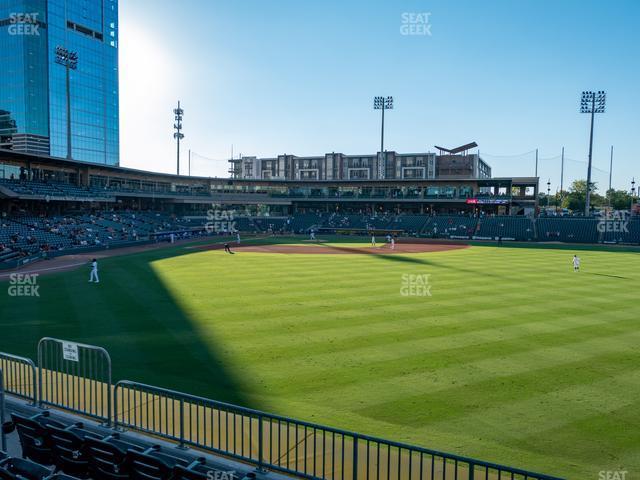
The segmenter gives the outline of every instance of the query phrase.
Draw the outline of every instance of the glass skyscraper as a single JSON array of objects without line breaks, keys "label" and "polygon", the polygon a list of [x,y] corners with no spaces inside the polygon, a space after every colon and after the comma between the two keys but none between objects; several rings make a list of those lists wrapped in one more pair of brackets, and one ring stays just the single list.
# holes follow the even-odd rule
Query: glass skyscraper
[{"label": "glass skyscraper", "polygon": [[[118,17],[118,0],[0,0],[0,148],[10,148],[14,150],[65,158],[69,156],[68,145],[69,131],[71,140],[71,159],[118,166],[119,160]],[[78,58],[72,63],[59,55],[62,50]],[[68,108],[71,113],[70,131],[67,115]]]}]

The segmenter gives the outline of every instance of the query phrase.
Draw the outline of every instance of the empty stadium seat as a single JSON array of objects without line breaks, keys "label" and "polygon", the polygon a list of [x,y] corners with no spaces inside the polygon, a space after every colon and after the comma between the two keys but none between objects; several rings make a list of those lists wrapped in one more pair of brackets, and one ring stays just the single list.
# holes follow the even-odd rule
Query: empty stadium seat
[{"label": "empty stadium seat", "polygon": [[[172,480],[211,480],[212,478],[222,477],[222,475],[215,475],[215,472],[220,472],[220,470],[209,465],[207,465],[204,459],[198,459],[190,464],[189,466],[177,465],[174,468]],[[240,478],[235,473],[225,472],[227,480],[235,480]],[[255,474],[251,473],[246,478],[254,478]]]},{"label": "empty stadium seat", "polygon": [[556,217],[540,217],[536,220],[537,226],[538,240],[543,241],[557,241],[573,243],[597,243],[599,239],[599,234],[597,226],[598,220],[594,218],[578,218],[572,217],[568,218]]},{"label": "empty stadium seat", "polygon": [[3,429],[7,434],[17,429],[22,449],[23,457],[44,465],[50,465],[54,464],[52,444],[51,438],[47,426],[56,426],[64,429],[64,425],[49,418],[48,412],[44,412],[31,417],[25,417],[16,413],[11,413],[12,421],[4,424]]},{"label": "empty stadium seat", "polygon": [[124,480],[130,477],[131,468],[129,451],[133,451],[144,452],[143,448],[121,440],[118,434],[114,434],[110,437],[105,439],[100,439],[88,437],[85,440],[86,448],[89,459],[89,470],[91,478],[98,480]]},{"label": "empty stadium seat", "polygon": [[89,475],[89,456],[86,445],[86,438],[101,438],[82,429],[83,425],[79,423],[63,428],[49,424],[46,427],[48,431],[52,449],[54,464],[58,470],[70,475],[80,478],[87,478]]},{"label": "empty stadium seat", "polygon": [[80,480],[75,477],[69,475],[63,474],[54,474],[49,477],[45,480]]},{"label": "empty stadium seat", "polygon": [[132,450],[128,450],[128,456],[131,466],[130,478],[133,480],[167,480],[171,479],[175,467],[179,465],[188,467],[189,463],[184,460],[172,456],[163,452],[160,447],[154,446],[143,452]]},{"label": "empty stadium seat", "polygon": [[521,241],[530,241],[534,239],[534,227],[531,219],[523,216],[497,216],[493,217],[485,217],[479,220],[475,235],[479,237],[510,239]]},{"label": "empty stadium seat", "polygon": [[212,470],[205,470],[205,471],[194,468],[186,467],[179,465],[174,467],[173,476],[173,480],[210,480],[209,473]]},{"label": "empty stadium seat", "polygon": [[0,462],[0,479],[5,480],[42,480],[51,476],[52,472],[44,466],[29,460],[17,458],[6,458]]},{"label": "empty stadium seat", "polygon": [[477,217],[448,215],[437,216],[429,217],[421,232],[429,236],[442,238],[459,237],[471,237],[475,232],[478,221]]}]

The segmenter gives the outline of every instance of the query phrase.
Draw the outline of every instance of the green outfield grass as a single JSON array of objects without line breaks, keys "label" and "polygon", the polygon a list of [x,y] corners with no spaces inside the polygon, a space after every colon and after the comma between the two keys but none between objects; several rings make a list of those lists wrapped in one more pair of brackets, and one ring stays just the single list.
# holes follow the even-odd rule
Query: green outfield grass
[{"label": "green outfield grass", "polygon": [[[182,247],[102,260],[100,285],[87,284],[89,268],[39,278],[40,298],[11,298],[4,292],[0,297],[0,350],[34,357],[37,338],[51,336],[105,346],[114,358],[114,376],[168,387],[325,424],[523,468],[580,479],[597,479],[601,470],[629,470],[628,480],[640,475],[640,255],[632,252],[581,251],[583,270],[574,274],[571,264],[572,250],[474,246],[469,249],[435,253],[392,255],[288,255],[188,250]],[[402,296],[402,275],[430,274],[431,296]]]}]

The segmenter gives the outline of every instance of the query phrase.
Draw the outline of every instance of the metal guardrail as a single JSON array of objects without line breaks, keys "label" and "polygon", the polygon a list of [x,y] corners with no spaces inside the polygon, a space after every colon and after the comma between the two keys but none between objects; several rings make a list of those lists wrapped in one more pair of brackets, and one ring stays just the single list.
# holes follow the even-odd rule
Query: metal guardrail
[{"label": "metal guardrail", "polygon": [[235,406],[154,386],[124,380],[116,383],[114,390],[114,410],[113,423],[115,428],[123,427],[160,436],[178,442],[181,447],[189,445],[224,454],[262,466],[258,441],[260,427],[257,416],[252,414],[251,410],[242,409],[242,416]]},{"label": "metal guardrail", "polygon": [[177,442],[180,447],[191,446],[241,460],[264,470],[272,470],[313,480],[562,480],[555,477],[365,435],[233,405],[154,386],[123,380],[112,386],[110,356],[103,348],[44,337],[38,345],[38,382],[36,386],[36,368],[31,360],[0,352],[0,361],[14,367],[16,363],[29,374],[9,374],[0,370],[0,403],[6,378],[28,380],[29,388],[8,388],[7,392],[29,399],[41,406],[49,405],[102,420],[116,428],[127,428]]},{"label": "metal guardrail", "polygon": [[106,350],[100,347],[45,337],[38,343],[38,359],[39,375],[38,380],[39,406],[49,405],[59,407],[77,413],[105,421],[107,425],[111,425],[112,380],[111,358]]},{"label": "metal guardrail", "polygon": [[359,434],[215,401],[170,390],[125,380],[117,383],[114,389],[114,425],[156,435],[178,442],[180,446],[192,446],[246,461],[262,469],[270,469],[314,480],[436,480],[460,479],[471,480],[507,479],[516,480],[560,480],[555,477]]},{"label": "metal guardrail", "polygon": [[6,439],[3,427],[5,422],[5,402],[4,396],[5,394],[3,378],[3,371],[0,367],[0,450],[4,451],[8,450],[7,449]]},{"label": "metal guardrail", "polygon": [[28,358],[0,352],[0,369],[3,373],[2,377],[4,386],[6,392],[31,401],[35,405],[38,397],[37,390],[36,367],[33,361]]}]

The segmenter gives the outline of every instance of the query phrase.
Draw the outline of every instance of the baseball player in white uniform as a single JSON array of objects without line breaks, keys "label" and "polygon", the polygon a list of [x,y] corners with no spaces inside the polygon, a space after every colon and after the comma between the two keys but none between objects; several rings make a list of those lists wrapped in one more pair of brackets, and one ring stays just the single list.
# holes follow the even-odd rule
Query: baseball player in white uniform
[{"label": "baseball player in white uniform", "polygon": [[99,283],[98,268],[97,260],[94,258],[91,263],[91,269],[89,283]]}]

